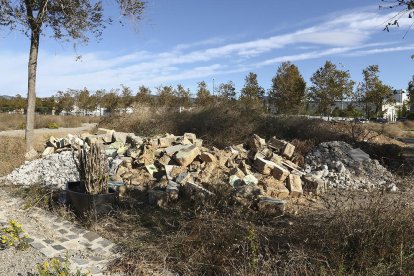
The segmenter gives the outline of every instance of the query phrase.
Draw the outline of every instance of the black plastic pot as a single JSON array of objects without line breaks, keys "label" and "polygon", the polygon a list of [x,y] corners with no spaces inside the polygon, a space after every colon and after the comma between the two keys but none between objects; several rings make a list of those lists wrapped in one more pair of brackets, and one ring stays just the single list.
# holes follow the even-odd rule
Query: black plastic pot
[{"label": "black plastic pot", "polygon": [[108,189],[108,193],[104,194],[97,194],[95,195],[87,194],[80,182],[68,182],[66,192],[66,201],[69,207],[72,208],[76,215],[84,217],[89,214],[97,216],[108,214],[118,202],[118,192],[111,188]]}]

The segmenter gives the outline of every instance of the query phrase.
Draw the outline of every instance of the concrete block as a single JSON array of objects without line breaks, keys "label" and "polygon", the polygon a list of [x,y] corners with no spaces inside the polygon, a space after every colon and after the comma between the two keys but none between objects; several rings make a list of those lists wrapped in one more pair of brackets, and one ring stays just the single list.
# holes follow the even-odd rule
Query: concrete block
[{"label": "concrete block", "polygon": [[291,174],[288,176],[287,183],[287,188],[289,189],[291,198],[292,197],[299,197],[303,194],[302,181],[300,176],[295,174]]},{"label": "concrete block", "polygon": [[261,157],[257,157],[254,162],[254,165],[257,170],[262,174],[266,175],[270,175],[272,172],[275,166],[277,166],[274,162],[267,160]]},{"label": "concrete block", "polygon": [[302,177],[303,183],[303,191],[314,194],[315,195],[319,195],[325,192],[326,188],[326,184],[324,180],[311,174],[309,174]]},{"label": "concrete block", "polygon": [[259,211],[269,214],[273,215],[280,216],[284,215],[286,202],[283,200],[267,197],[261,197],[258,202],[258,207]]},{"label": "concrete block", "polygon": [[275,165],[272,171],[272,174],[275,179],[282,182],[286,180],[286,179],[290,173],[286,168],[280,165]]},{"label": "concrete block", "polygon": [[196,145],[192,145],[183,149],[182,149],[176,153],[174,157],[178,164],[185,167],[192,163],[197,156],[200,155],[200,151],[198,147]]}]

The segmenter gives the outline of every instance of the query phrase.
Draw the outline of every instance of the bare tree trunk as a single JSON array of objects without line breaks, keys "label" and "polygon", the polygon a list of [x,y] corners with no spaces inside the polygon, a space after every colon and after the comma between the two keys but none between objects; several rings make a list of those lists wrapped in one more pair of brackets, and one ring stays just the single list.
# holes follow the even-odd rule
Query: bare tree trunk
[{"label": "bare tree trunk", "polygon": [[31,40],[30,52],[28,66],[28,85],[27,104],[26,127],[25,133],[26,147],[26,159],[30,159],[33,155],[34,149],[33,143],[34,139],[34,125],[35,113],[36,91],[36,81],[37,67],[38,53],[40,33],[36,31],[32,31]]}]

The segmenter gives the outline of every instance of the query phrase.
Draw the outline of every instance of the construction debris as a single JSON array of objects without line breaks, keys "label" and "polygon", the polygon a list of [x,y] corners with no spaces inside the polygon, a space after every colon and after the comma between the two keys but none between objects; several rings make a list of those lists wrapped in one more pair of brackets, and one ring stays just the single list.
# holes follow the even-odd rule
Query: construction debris
[{"label": "construction debris", "polygon": [[[375,159],[371,159],[369,155],[358,148],[354,149],[351,145],[341,141],[324,142],[318,146],[309,154],[305,158],[306,163],[305,170],[310,175],[303,178],[309,185],[314,192],[322,191],[326,188],[336,188],[368,191],[374,189],[396,191],[396,180],[394,176]],[[320,180],[324,180],[323,184]]]},{"label": "construction debris", "polygon": [[[137,189],[147,191],[149,203],[160,207],[164,207],[182,197],[193,198],[215,197],[218,190],[214,186],[223,184],[233,191],[230,196],[239,204],[275,215],[283,215],[287,199],[301,197],[305,195],[319,196],[329,188],[360,188],[367,189],[371,186],[380,185],[388,187],[393,184],[392,190],[396,189],[392,175],[375,160],[370,159],[368,155],[359,149],[355,149],[343,142],[335,142],[323,143],[307,156],[305,168],[300,168],[293,160],[295,146],[286,141],[272,137],[268,143],[262,138],[254,134],[245,143],[221,149],[213,148],[209,149],[202,146],[202,140],[192,133],[185,133],[182,137],[170,134],[154,137],[141,137],[131,133],[122,133],[99,128],[99,135],[68,136],[60,139],[51,136],[46,142],[43,154],[45,160],[59,152],[76,150],[82,147],[87,147],[94,143],[101,144],[109,160],[111,180],[115,183],[123,183],[127,189]],[[16,181],[16,176],[12,172],[10,179]]]}]

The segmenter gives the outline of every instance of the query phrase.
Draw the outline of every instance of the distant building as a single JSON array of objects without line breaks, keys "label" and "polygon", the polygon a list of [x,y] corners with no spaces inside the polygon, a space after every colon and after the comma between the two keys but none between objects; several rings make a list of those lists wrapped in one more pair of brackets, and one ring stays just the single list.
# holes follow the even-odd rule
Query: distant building
[{"label": "distant building", "polygon": [[406,105],[407,110],[409,107],[409,96],[407,90],[401,89],[393,91],[394,95],[395,103],[389,104],[384,104],[382,108],[383,113],[383,117],[389,121],[390,122],[395,122],[398,116],[399,110],[403,109],[403,106]]},{"label": "distant building", "polygon": [[[65,111],[61,111],[59,115],[65,115],[84,116],[105,116],[110,115],[110,111],[109,113],[106,108],[101,107],[97,107],[95,110],[89,111],[82,109],[75,105],[70,112]],[[124,113],[128,114],[132,114],[135,110],[131,107],[125,108],[127,109],[121,108],[116,111],[116,112],[120,114]]]},{"label": "distant building", "polygon": [[[409,106],[409,93],[405,89],[393,90],[394,97],[395,103],[385,104],[382,107],[382,113],[384,118],[391,122],[395,122],[401,109],[402,111],[404,104],[408,110]],[[366,110],[372,109],[372,106],[367,106],[364,102],[347,99],[345,100],[337,100],[332,107],[331,111],[337,110],[341,111],[346,110],[352,108],[366,115]],[[327,114],[317,114],[317,109],[318,103],[310,100],[307,104],[307,109],[308,114],[323,115],[329,115]]]}]

